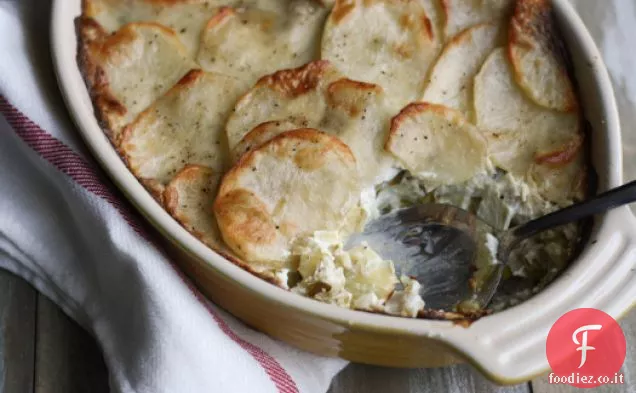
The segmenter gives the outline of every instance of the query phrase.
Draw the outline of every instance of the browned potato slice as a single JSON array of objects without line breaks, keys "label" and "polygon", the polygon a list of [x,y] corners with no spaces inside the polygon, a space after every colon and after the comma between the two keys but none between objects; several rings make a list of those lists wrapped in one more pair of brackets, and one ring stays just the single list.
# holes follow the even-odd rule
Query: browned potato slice
[{"label": "browned potato slice", "polygon": [[123,134],[120,149],[130,168],[137,177],[149,181],[158,192],[185,164],[197,164],[205,166],[222,173],[227,169],[228,151],[224,133],[224,125],[233,106],[246,87],[243,83],[232,77],[193,70],[178,82],[174,87],[140,115],[134,122],[127,126]]},{"label": "browned potato slice", "polygon": [[436,62],[431,72],[428,84],[424,92],[423,101],[443,105],[462,112],[467,119],[473,119],[473,80],[486,59],[502,40],[500,28],[494,24],[481,24],[468,29],[454,38],[449,42]]},{"label": "browned potato slice", "polygon": [[158,2],[154,0],[83,0],[84,10],[84,15],[93,19],[98,23],[109,33],[117,31],[128,23],[145,22],[155,22],[173,30],[186,48],[187,48],[191,58],[194,58],[199,45],[202,30],[209,19],[215,12],[215,8],[223,4],[227,4],[228,0],[172,0],[168,2]]},{"label": "browned potato slice", "polygon": [[165,206],[167,211],[188,231],[209,247],[229,260],[256,275],[284,288],[287,288],[287,281],[284,275],[266,266],[255,264],[247,264],[241,260],[223,243],[220,232],[213,213],[213,203],[223,174],[203,166],[195,165],[189,165],[182,169],[170,182],[165,188],[164,195]]},{"label": "browned potato slice", "polygon": [[[392,177],[395,173],[393,158],[382,149],[388,133],[390,111],[386,104],[384,91],[379,86],[343,78],[328,61],[319,61],[294,69],[280,71],[263,78],[249,91],[239,101],[227,124],[228,140],[232,149],[237,151],[245,150],[256,143],[260,143],[274,135],[283,131],[287,124],[316,128],[338,137],[351,149],[359,165],[360,178],[363,186],[370,186]],[[276,127],[277,122],[283,126]]]},{"label": "browned potato slice", "polygon": [[393,118],[389,138],[386,144],[386,149],[395,155],[413,175],[422,179],[428,189],[433,189],[437,186],[460,183],[469,179],[473,176],[486,168],[487,160],[487,145],[485,140],[476,128],[465,120],[459,112],[439,105],[424,103],[414,103],[403,109],[400,114]]},{"label": "browned potato slice", "polygon": [[[501,168],[511,172],[515,177],[528,182],[532,181],[543,194],[551,199],[559,194],[559,200],[572,197],[573,190],[569,187],[556,189],[556,185],[563,185],[565,182],[553,182],[550,176],[536,176],[543,171],[542,166],[549,165],[555,170],[568,163],[571,157],[576,156],[581,145],[582,136],[580,119],[578,113],[566,113],[549,110],[536,104],[527,97],[515,82],[513,71],[504,49],[500,48],[493,52],[475,79],[475,107],[478,127],[485,133],[489,141],[489,149],[492,161]],[[576,160],[579,170],[583,171],[585,167],[581,161]]]},{"label": "browned potato slice", "polygon": [[185,74],[192,68],[193,64],[189,59],[187,50],[178,39],[174,31],[155,23],[135,23],[127,25],[110,36],[98,25],[90,19],[80,19],[79,24],[81,42],[79,53],[79,63],[89,88],[98,115],[106,127],[114,141],[118,141],[121,129],[176,83]]},{"label": "browned potato slice", "polygon": [[329,61],[319,60],[294,69],[282,70],[263,77],[239,100],[228,120],[226,127],[229,146],[233,149],[247,133],[257,126],[265,122],[275,120],[284,120],[301,124],[305,127],[317,127],[327,110],[327,103],[324,97],[327,87],[334,81],[343,77]]},{"label": "browned potato slice", "polygon": [[550,152],[539,152],[535,154],[534,164],[531,165],[529,173],[529,179],[537,188],[539,193],[548,200],[560,203],[582,200],[586,196],[587,181],[586,160],[585,151],[583,145],[584,140],[582,136],[574,139]]},{"label": "browned potato slice", "polygon": [[[286,68],[297,67],[319,58],[319,48],[322,29],[328,10],[315,0],[290,0],[282,2],[276,7],[264,7],[256,5],[233,7],[221,7],[209,21],[202,34],[200,49],[196,59],[204,69],[238,77],[251,84],[264,75]],[[267,6],[276,1],[264,2]]]},{"label": "browned potato slice", "polygon": [[223,238],[230,248],[248,263],[256,262],[276,269],[288,265],[292,242],[298,237],[311,234],[318,230],[340,230],[345,224],[345,220],[352,210],[357,208],[361,192],[355,159],[349,148],[337,138],[313,129],[300,129],[283,133],[244,155],[223,179],[214,207],[215,212]]},{"label": "browned potato slice", "polygon": [[515,73],[515,79],[527,95],[536,103],[546,108],[564,112],[576,111],[577,101],[566,65],[567,59],[566,50],[557,31],[550,0],[518,0],[510,26],[509,54]]},{"label": "browned potato slice", "polygon": [[242,155],[250,151],[256,147],[264,143],[283,132],[295,129],[302,128],[302,125],[292,121],[282,120],[273,120],[260,124],[243,137],[239,143],[232,149],[233,162],[238,161]]},{"label": "browned potato slice", "polygon": [[424,9],[427,16],[430,22],[432,27],[432,31],[434,39],[438,44],[444,41],[444,25],[445,15],[442,4],[442,0],[418,0]]},{"label": "browned potato slice", "polygon": [[337,0],[325,26],[322,41],[322,57],[332,62],[349,78],[380,85],[386,91],[389,102],[396,111],[408,103],[420,98],[429,68],[439,52],[439,44],[433,34],[433,27],[424,9],[418,0],[395,1],[391,0]]},{"label": "browned potato slice", "polygon": [[444,29],[446,40],[450,39],[471,26],[489,22],[499,25],[506,24],[513,10],[514,6],[515,0],[441,0],[443,7],[445,19]]}]

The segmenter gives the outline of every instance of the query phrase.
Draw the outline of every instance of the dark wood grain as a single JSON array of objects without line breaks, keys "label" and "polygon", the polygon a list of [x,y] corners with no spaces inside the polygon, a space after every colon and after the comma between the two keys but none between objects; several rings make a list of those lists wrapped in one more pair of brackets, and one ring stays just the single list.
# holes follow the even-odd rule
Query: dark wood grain
[{"label": "dark wood grain", "polygon": [[491,383],[468,365],[460,365],[439,369],[420,369],[416,370],[396,369],[351,364],[340,373],[334,380],[328,393],[366,393],[375,392],[436,393],[446,392],[459,393],[530,393],[530,388],[528,384],[522,384],[510,387],[501,387]]},{"label": "dark wood grain", "polygon": [[101,352],[92,336],[64,314],[57,306],[43,296],[39,296],[37,311],[37,333],[36,352],[35,393],[109,393],[108,376]]},{"label": "dark wood grain", "polygon": [[24,393],[33,391],[34,363],[35,319],[36,305],[36,292],[29,284],[17,277],[0,269],[0,391],[4,393]]}]

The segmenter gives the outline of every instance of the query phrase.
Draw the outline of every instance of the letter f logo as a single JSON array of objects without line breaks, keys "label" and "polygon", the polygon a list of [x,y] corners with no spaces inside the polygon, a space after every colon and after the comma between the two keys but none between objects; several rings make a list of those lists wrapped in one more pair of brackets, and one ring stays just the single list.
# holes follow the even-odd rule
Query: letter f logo
[{"label": "letter f logo", "polygon": [[[572,339],[575,344],[580,345],[576,350],[581,352],[581,362],[578,368],[582,368],[586,361],[586,354],[588,350],[595,350],[596,348],[587,345],[588,339],[588,330],[601,330],[603,325],[585,325],[575,330],[572,336]],[[577,335],[582,332],[582,339],[580,343],[578,339]]]}]

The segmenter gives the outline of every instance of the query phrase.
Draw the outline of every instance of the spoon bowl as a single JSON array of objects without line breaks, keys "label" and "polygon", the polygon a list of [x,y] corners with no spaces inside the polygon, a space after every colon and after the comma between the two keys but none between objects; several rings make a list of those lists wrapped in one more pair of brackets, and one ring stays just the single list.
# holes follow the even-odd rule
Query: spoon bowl
[{"label": "spoon bowl", "polygon": [[[352,236],[346,244],[346,248],[354,247],[364,242],[370,245],[384,258],[393,261],[398,276],[405,275],[416,279],[422,286],[420,293],[428,309],[434,310],[453,311],[460,302],[471,299],[477,299],[480,292],[474,285],[473,277],[478,268],[479,254],[483,248],[480,241],[485,233],[495,233],[492,227],[469,212],[450,205],[430,203],[418,205],[385,215],[369,223],[363,232]],[[498,265],[491,273],[500,276]]]}]

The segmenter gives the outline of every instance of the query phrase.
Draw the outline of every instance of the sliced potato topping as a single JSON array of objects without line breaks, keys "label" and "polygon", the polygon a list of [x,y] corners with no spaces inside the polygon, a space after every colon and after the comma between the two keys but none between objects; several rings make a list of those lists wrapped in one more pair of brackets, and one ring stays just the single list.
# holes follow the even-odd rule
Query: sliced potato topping
[{"label": "sliced potato topping", "polygon": [[283,132],[295,129],[302,128],[302,123],[286,120],[272,120],[258,125],[242,138],[238,144],[232,149],[233,162],[237,162],[241,156],[264,143]]},{"label": "sliced potato topping", "polygon": [[227,132],[230,145],[236,152],[235,156],[282,131],[290,124],[306,127],[313,127],[338,137],[352,150],[357,162],[360,176],[363,186],[372,186],[395,175],[394,160],[383,148],[389,129],[390,111],[387,106],[383,89],[377,85],[351,80],[343,77],[332,64],[326,61],[319,61],[294,69],[280,71],[262,78],[256,85],[241,98],[227,124]]},{"label": "sliced potato topping", "polygon": [[436,62],[429,77],[429,82],[424,92],[423,101],[443,105],[462,112],[467,119],[473,120],[473,80],[486,59],[494,49],[498,47],[502,41],[501,30],[496,24],[480,24],[464,31],[449,42]]},{"label": "sliced potato topping", "polygon": [[392,106],[396,110],[421,97],[429,67],[439,52],[439,44],[437,38],[433,36],[433,27],[424,9],[417,0],[405,0],[401,1],[385,0],[368,1],[364,0],[337,0],[325,26],[322,41],[322,57],[332,62],[348,77],[370,83],[378,84],[384,88]]},{"label": "sliced potato topping", "polygon": [[583,141],[583,137],[572,141],[556,150],[552,152],[535,156],[535,161],[530,168],[529,175],[529,181],[538,191],[547,200],[566,205],[573,201],[580,201],[584,199],[588,185],[587,173],[585,170],[586,164],[584,150],[582,147]]},{"label": "sliced potato topping", "polygon": [[216,7],[233,0],[175,0],[158,2],[154,0],[83,0],[84,15],[90,17],[100,24],[108,33],[115,32],[129,23],[142,22],[155,22],[173,30],[183,44],[187,48],[191,58],[194,58],[199,45],[202,30],[209,19],[214,13]]},{"label": "sliced potato topping", "polygon": [[200,165],[189,165],[182,169],[170,182],[165,189],[163,198],[166,209],[184,228],[201,241],[224,257],[252,273],[283,288],[287,288],[287,279],[280,269],[273,269],[265,264],[252,263],[247,264],[243,261],[224,244],[216,221],[213,212],[214,199],[217,194],[218,188],[222,178],[222,174]]},{"label": "sliced potato topping", "polygon": [[[544,178],[530,174],[530,172],[543,172],[536,166],[547,166],[552,168],[553,175],[560,171],[563,176],[570,176],[559,170],[578,155],[581,147],[581,125],[578,113],[565,113],[549,110],[537,105],[526,96],[515,81],[513,71],[503,48],[499,48],[492,53],[475,80],[475,107],[478,127],[485,132],[489,142],[489,152],[494,163],[501,168],[526,181],[532,176],[545,197],[556,196],[549,189],[555,185],[554,180],[549,180],[552,176]],[[559,190],[558,200],[569,200],[581,192],[578,188],[567,187]],[[585,170],[583,165],[575,165],[581,171]]]},{"label": "sliced potato topping", "polygon": [[487,144],[485,139],[475,127],[466,121],[459,112],[439,105],[423,103],[415,103],[406,107],[392,121],[389,139],[386,144],[386,149],[397,157],[412,174],[422,180],[429,190],[441,185],[463,182],[485,169],[487,162]]},{"label": "sliced potato topping", "polygon": [[156,187],[162,187],[182,168],[188,164],[197,164],[209,167],[216,171],[223,173],[227,168],[227,148],[223,126],[235,102],[245,88],[245,84],[235,78],[217,74],[212,74],[194,69],[178,82],[174,87],[140,115],[123,133],[120,149],[131,169],[137,177],[150,181]]},{"label": "sliced potato topping", "polygon": [[478,24],[490,22],[497,25],[506,24],[508,19],[512,12],[516,0],[441,0],[443,7],[445,18],[445,24],[444,28],[446,40],[449,40],[461,32],[470,27]]},{"label": "sliced potato topping", "polygon": [[300,66],[310,61],[318,59],[321,31],[328,10],[318,2],[311,0],[291,0],[279,10],[265,9],[257,6],[221,7],[209,21],[203,32],[197,60],[204,69],[235,76],[253,84],[261,76],[283,69]]},{"label": "sliced potato topping", "polygon": [[188,59],[188,52],[172,30],[156,23],[130,23],[110,36],[91,20],[80,20],[79,29],[92,38],[80,48],[80,61],[83,65],[84,76],[91,86],[91,94],[102,118],[109,130],[114,141],[118,140],[121,128],[168,90],[195,65]]},{"label": "sliced potato topping", "polygon": [[197,165],[189,165],[181,170],[171,181],[167,186],[164,192],[164,198],[166,210],[190,232],[203,242],[216,250],[220,250],[224,248],[216,222],[212,213],[212,207],[223,173],[216,172],[209,168]]},{"label": "sliced potato topping", "polygon": [[350,211],[358,205],[361,192],[355,159],[349,148],[337,138],[313,129],[298,129],[281,134],[243,156],[240,161],[224,176],[214,208],[223,238],[230,248],[247,262],[266,263],[274,267],[283,267],[288,264],[292,242],[298,237],[320,230],[341,230]]},{"label": "sliced potato topping", "polygon": [[567,67],[567,53],[561,38],[558,33],[550,1],[546,0],[518,0],[514,14],[510,24],[509,56],[513,66],[516,80],[527,95],[537,104],[549,109],[565,112],[576,111],[578,105]]},{"label": "sliced potato topping", "polygon": [[282,120],[300,124],[304,127],[318,127],[327,109],[327,103],[323,96],[329,84],[343,77],[339,72],[329,61],[321,60],[313,62],[301,67],[279,71],[261,78],[237,103],[232,114],[229,118],[226,127],[227,136],[230,148],[234,148],[248,132],[265,122],[275,120]]}]

